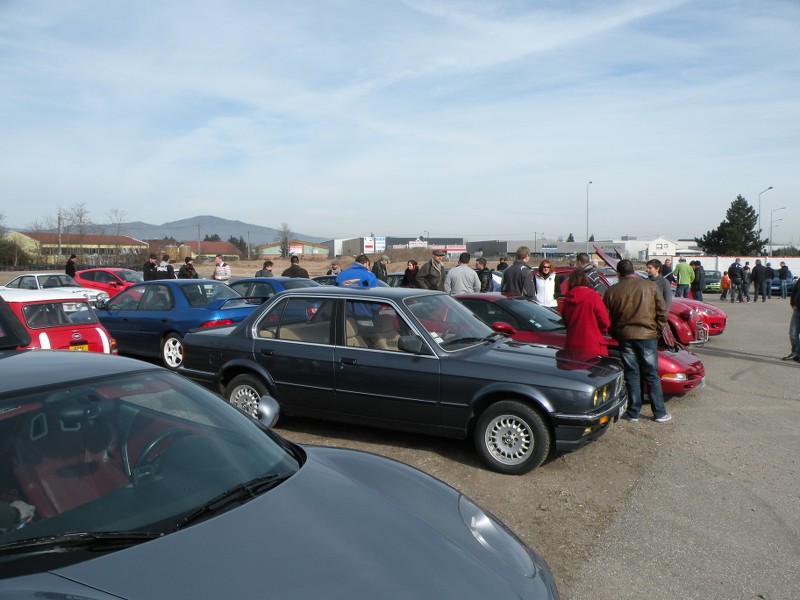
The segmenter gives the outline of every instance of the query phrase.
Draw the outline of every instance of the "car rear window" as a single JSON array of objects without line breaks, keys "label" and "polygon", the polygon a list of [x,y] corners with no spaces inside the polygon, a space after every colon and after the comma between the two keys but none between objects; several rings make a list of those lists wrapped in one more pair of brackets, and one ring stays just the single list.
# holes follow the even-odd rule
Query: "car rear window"
[{"label": "car rear window", "polygon": [[41,329],[79,324],[93,324],[98,322],[94,312],[86,301],[71,301],[61,301],[43,302],[25,305],[22,309],[23,316],[28,326],[32,329]]}]

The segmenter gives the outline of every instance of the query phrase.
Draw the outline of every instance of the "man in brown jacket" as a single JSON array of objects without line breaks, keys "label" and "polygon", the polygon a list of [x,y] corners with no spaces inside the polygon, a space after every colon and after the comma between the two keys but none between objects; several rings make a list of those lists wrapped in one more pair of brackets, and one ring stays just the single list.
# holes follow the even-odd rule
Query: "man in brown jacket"
[{"label": "man in brown jacket", "polygon": [[628,409],[624,418],[632,422],[638,421],[642,398],[640,376],[647,383],[649,396],[656,422],[662,423],[670,421],[672,417],[666,411],[657,368],[657,346],[661,331],[667,324],[667,310],[663,295],[654,282],[640,278],[635,272],[630,260],[621,260],[616,267],[620,280],[606,291],[604,299],[611,321],[610,333],[619,343],[629,401]]}]

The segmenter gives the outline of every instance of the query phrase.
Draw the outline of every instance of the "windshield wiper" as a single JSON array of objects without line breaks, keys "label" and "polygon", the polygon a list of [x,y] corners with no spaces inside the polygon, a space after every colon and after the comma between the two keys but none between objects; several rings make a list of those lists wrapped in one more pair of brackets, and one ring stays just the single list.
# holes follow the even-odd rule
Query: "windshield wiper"
[{"label": "windshield wiper", "polygon": [[113,531],[111,532],[74,532],[53,536],[46,536],[14,542],[0,546],[0,553],[5,555],[14,553],[29,552],[76,549],[107,552],[125,548],[158,538],[164,535],[164,533],[128,531]]},{"label": "windshield wiper", "polygon": [[455,338],[447,341],[440,344],[441,347],[445,347],[457,344],[465,343],[475,343],[487,341],[490,341],[492,336],[488,336],[483,338],[475,337],[467,337]]},{"label": "windshield wiper", "polygon": [[227,490],[199,508],[177,523],[174,529],[176,531],[209,516],[220,513],[235,504],[243,504],[248,501],[280,484],[294,474],[294,472],[263,475]]}]

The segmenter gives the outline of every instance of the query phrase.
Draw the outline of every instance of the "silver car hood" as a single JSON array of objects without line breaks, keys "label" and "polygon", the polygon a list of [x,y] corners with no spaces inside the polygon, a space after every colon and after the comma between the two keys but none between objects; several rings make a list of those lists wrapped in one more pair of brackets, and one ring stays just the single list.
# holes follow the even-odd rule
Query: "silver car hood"
[{"label": "silver car hood", "polygon": [[329,599],[426,598],[494,599],[551,598],[549,574],[539,561],[534,577],[523,577],[478,543],[460,519],[457,491],[403,464],[361,452],[308,447],[308,460],[297,474],[273,490],[240,507],[176,533],[79,564],[28,577],[0,581],[0,598],[6,597],[3,590],[16,592],[14,598],[48,597],[47,593],[68,594],[86,599],[107,600],[107,594],[128,600],[316,597]]}]

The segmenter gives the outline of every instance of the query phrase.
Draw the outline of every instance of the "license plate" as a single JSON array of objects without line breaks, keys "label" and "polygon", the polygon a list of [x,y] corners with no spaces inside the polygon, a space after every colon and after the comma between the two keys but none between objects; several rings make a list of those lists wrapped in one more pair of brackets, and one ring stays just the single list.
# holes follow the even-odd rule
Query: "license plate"
[{"label": "license plate", "polygon": [[78,345],[73,345],[69,347],[69,350],[78,351],[89,351],[89,345],[87,344],[76,344]]}]

